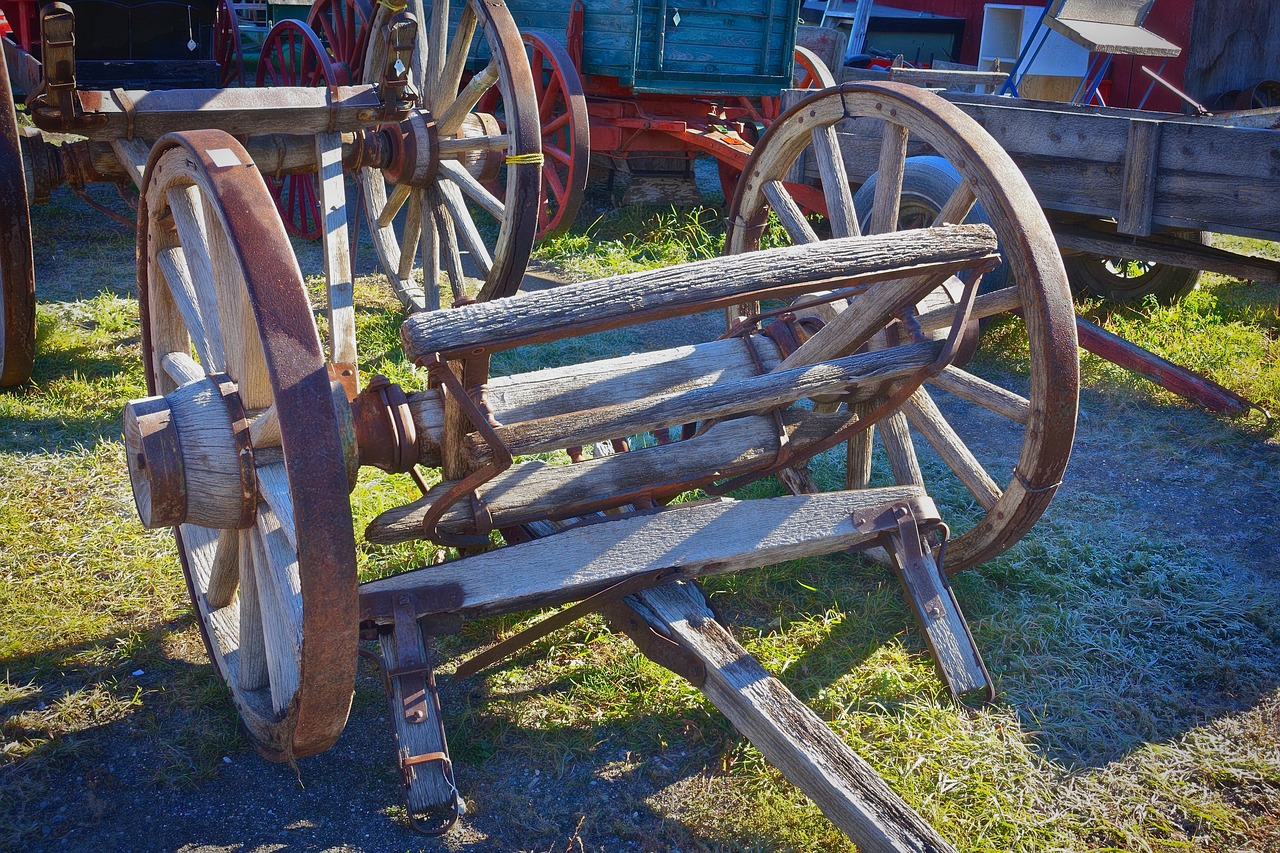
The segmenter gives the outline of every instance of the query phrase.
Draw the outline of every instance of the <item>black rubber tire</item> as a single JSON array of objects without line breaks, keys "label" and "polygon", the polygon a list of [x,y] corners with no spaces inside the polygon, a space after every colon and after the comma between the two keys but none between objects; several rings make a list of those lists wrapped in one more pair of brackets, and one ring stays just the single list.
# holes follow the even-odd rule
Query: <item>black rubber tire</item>
[{"label": "black rubber tire", "polygon": [[[1139,303],[1151,295],[1161,304],[1171,304],[1193,290],[1201,277],[1201,270],[1161,264],[1132,261],[1121,258],[1108,258],[1084,253],[1064,256],[1064,264],[1074,293],[1098,297],[1119,303]],[[1179,235],[1203,245],[1208,243],[1208,232],[1189,232]]]},{"label": "black rubber tire", "polygon": [[[907,158],[905,162],[898,230],[928,227],[962,179],[959,173],[945,158],[930,155]],[[854,204],[861,227],[865,234],[869,221],[878,177],[873,173],[854,195]],[[1007,263],[1002,263],[999,267],[984,276],[979,290],[984,293],[1008,286],[1010,273]],[[963,224],[992,224],[980,204],[976,204]]]}]

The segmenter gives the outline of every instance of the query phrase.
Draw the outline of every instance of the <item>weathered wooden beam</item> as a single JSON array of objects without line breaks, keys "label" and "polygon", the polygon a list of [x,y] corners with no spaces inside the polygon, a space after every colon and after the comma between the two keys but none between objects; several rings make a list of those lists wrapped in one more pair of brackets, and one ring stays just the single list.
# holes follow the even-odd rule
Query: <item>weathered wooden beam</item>
[{"label": "weathered wooden beam", "polygon": [[626,275],[468,305],[450,311],[415,314],[405,321],[400,332],[407,356],[419,361],[437,352],[447,357],[465,357],[478,351],[496,352],[535,342],[548,341],[675,316],[694,310],[710,310],[757,299],[784,298],[845,285],[951,273],[985,263],[996,249],[994,233],[986,226],[962,225],[822,242],[814,245],[792,246]]},{"label": "weathered wooden beam", "polygon": [[[76,93],[84,112],[99,117],[99,123],[77,130],[90,139],[106,141],[131,135],[153,140],[168,132],[217,127],[233,135],[250,135],[270,133],[313,134],[324,131],[348,132],[376,124],[383,106],[375,85],[335,87],[331,101],[329,90],[324,88],[299,87],[162,90],[158,91],[135,90],[119,93],[109,91],[81,90]],[[132,108],[132,127],[129,114],[126,105]],[[35,115],[38,126],[41,117],[38,110]]]},{"label": "weathered wooden beam", "polygon": [[[553,465],[537,460],[522,463],[503,472],[478,490],[497,529],[537,519],[562,519],[631,503],[643,496],[670,496],[711,481],[765,466],[778,451],[777,427],[769,416],[753,416],[719,423],[703,434],[690,439],[587,460],[571,465]],[[372,543],[386,544],[423,538],[422,521],[431,505],[454,485],[453,480],[436,484],[418,501],[383,512],[369,524],[364,537]],[[475,522],[468,501],[448,509],[438,524],[442,532],[469,533]]]},{"label": "weathered wooden beam", "polygon": [[[886,488],[743,501],[725,500],[682,505],[573,526],[555,535],[368,582],[361,586],[361,600],[371,607],[384,595],[418,593],[418,617],[447,610],[467,619],[580,600],[625,579],[663,569],[677,568],[681,577],[726,573],[847,549],[867,541],[874,535],[859,532],[851,517],[854,512],[866,513],[925,494],[920,487],[898,486]],[[432,590],[456,589],[456,603],[432,608]]]},{"label": "weathered wooden beam", "polygon": [[1280,283],[1280,263],[1267,258],[1253,257],[1201,244],[1190,240],[1158,235],[1143,237],[1114,235],[1093,230],[1085,227],[1059,223],[1054,225],[1054,237],[1060,248],[1107,257],[1122,257],[1209,271],[1264,284]]},{"label": "weathered wooden beam", "polygon": [[[816,395],[847,392],[859,383],[879,383],[904,378],[934,362],[944,344],[933,341],[862,353],[828,362],[769,373],[682,392],[637,399],[589,411],[572,411],[538,420],[498,427],[495,431],[513,454],[529,454],[646,432],[663,427],[732,416],[746,412],[761,412]],[[489,447],[477,432],[466,437],[474,458],[478,461],[488,457]]]},{"label": "weathered wooden beam", "polygon": [[886,784],[873,768],[847,746],[828,725],[756,661],[714,617],[696,585],[680,583],[662,586],[630,596],[627,601],[647,622],[703,662],[707,676],[700,689],[776,768],[802,790],[865,853],[944,853],[955,849]]}]

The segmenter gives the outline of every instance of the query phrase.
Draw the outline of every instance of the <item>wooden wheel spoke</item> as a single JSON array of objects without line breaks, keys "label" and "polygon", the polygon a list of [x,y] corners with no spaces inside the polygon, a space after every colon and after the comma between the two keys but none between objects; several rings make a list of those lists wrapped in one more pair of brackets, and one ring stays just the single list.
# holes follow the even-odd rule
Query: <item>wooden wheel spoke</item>
[{"label": "wooden wheel spoke", "polygon": [[254,541],[247,534],[239,536],[239,622],[238,631],[239,641],[237,675],[238,685],[245,690],[252,691],[267,687],[270,682],[267,664],[267,654],[260,598],[255,575],[256,561]]},{"label": "wooden wheel spoke", "polygon": [[213,558],[205,597],[208,606],[211,610],[226,607],[232,603],[240,580],[239,571],[240,535],[238,530],[220,530]]},{"label": "wooden wheel spoke", "polygon": [[501,221],[505,215],[505,204],[481,184],[459,163],[455,161],[442,161],[439,165],[440,170],[462,190],[464,194],[483,210],[496,220]]},{"label": "wooden wheel spoke", "polygon": [[460,188],[450,180],[440,180],[437,186],[445,206],[458,232],[466,244],[473,260],[479,269],[481,278],[487,278],[492,268],[493,261],[463,198]]},{"label": "wooden wheel spoke", "polygon": [[820,176],[830,225],[834,237],[859,236],[860,230],[843,158],[840,151],[835,128],[828,126],[814,129],[811,134],[811,144]]},{"label": "wooden wheel spoke", "polygon": [[441,113],[437,123],[437,132],[442,137],[452,136],[457,133],[467,115],[474,109],[481,98],[499,81],[499,69],[496,61],[491,61],[488,65],[474,76],[457,96]]},{"label": "wooden wheel spoke", "polygon": [[877,171],[877,180],[868,233],[876,234],[896,231],[898,221],[907,149],[908,131],[906,127],[886,121],[884,125]]},{"label": "wooden wheel spoke", "polygon": [[423,200],[419,198],[420,217],[423,223],[420,240],[423,269],[422,279],[427,310],[437,310],[441,307],[439,286],[441,269],[440,246],[439,236],[433,218],[426,214]]},{"label": "wooden wheel spoke", "polygon": [[910,422],[926,439],[984,509],[991,512],[1001,497],[1001,490],[945,418],[929,394],[923,389],[918,389],[904,404],[903,411]]},{"label": "wooden wheel spoke", "polygon": [[1031,415],[1030,401],[1015,393],[955,366],[947,365],[941,373],[930,380],[931,383],[962,399],[975,404],[1017,423],[1025,425],[1029,422]]},{"label": "wooden wheel spoke", "polygon": [[292,548],[296,551],[298,546],[292,498],[289,489],[288,476],[283,462],[275,462],[257,467],[258,485],[261,497],[274,515],[277,523]]},{"label": "wooden wheel spoke", "polygon": [[167,353],[161,359],[161,364],[167,374],[177,385],[181,385],[204,378],[208,370],[185,353]]},{"label": "wooden wheel spoke", "polygon": [[765,183],[763,191],[772,208],[779,218],[793,243],[798,245],[817,242],[819,238],[805,217],[802,210],[787,191],[782,181],[772,180]]},{"label": "wooden wheel spoke", "polygon": [[276,409],[273,405],[259,413],[250,421],[249,428],[250,440],[255,448],[279,446],[281,441],[279,420]]},{"label": "wooden wheel spoke", "polygon": [[[1018,288],[1012,286],[976,296],[970,318],[977,319],[1018,311],[1022,306],[1022,298]],[[927,333],[949,329],[954,321],[955,315],[955,306],[947,306],[922,313],[917,317],[923,331]]]},{"label": "wooden wheel spoke", "polygon": [[[542,131],[544,138],[544,152],[547,150],[546,145],[546,139],[567,128],[571,120],[570,114],[566,112],[546,122],[543,126]],[[566,154],[566,163],[568,161]]]},{"label": "wooden wheel spoke", "polygon": [[[181,247],[175,246],[158,249],[156,259],[174,302],[189,333],[193,344],[200,359],[210,372],[223,370],[225,366],[221,333],[218,324],[216,312],[205,314],[201,307],[201,301]],[[212,302],[212,293],[207,301]]]},{"label": "wooden wheel spoke", "polygon": [[500,152],[507,151],[511,146],[511,138],[507,135],[483,136],[474,136],[446,138],[440,140],[438,146],[441,157],[455,159],[468,155],[486,152]]},{"label": "wooden wheel spoke", "polygon": [[454,222],[445,204],[441,193],[437,187],[427,192],[425,203],[433,219],[446,274],[449,278],[452,294],[455,300],[461,299],[466,296],[465,275],[462,264]]},{"label": "wooden wheel spoke", "polygon": [[423,215],[422,208],[421,193],[417,193],[414,199],[407,206],[404,230],[401,242],[401,254],[397,272],[400,279],[407,280],[411,277],[417,254],[418,244],[421,236]]},{"label": "wooden wheel spoke", "polygon": [[[171,251],[162,250],[157,256],[157,262],[165,272],[172,294],[189,332],[200,337],[210,359],[221,367],[225,366],[224,344],[219,326],[216,287],[208,236],[199,193],[194,186],[173,187],[165,193],[180,244]],[[174,277],[169,279],[166,260],[172,262]],[[197,343],[197,351],[203,359],[205,354]]]},{"label": "wooden wheel spoke", "polygon": [[971,184],[967,180],[963,180],[956,187],[935,218],[933,224],[936,226],[946,224],[961,224],[968,216],[976,202],[976,195]]},{"label": "wooden wheel spoke", "polygon": [[397,184],[394,188],[390,197],[378,213],[377,222],[379,227],[385,228],[390,226],[415,189],[407,184]]},{"label": "wooden wheel spoke", "polygon": [[878,422],[881,440],[888,458],[895,482],[901,485],[924,485],[923,477],[910,434],[907,421],[901,410],[896,410]]},{"label": "wooden wheel spoke", "polygon": [[209,238],[210,257],[213,269],[219,316],[224,319],[222,330],[227,363],[226,372],[236,382],[243,405],[247,408],[266,408],[272,401],[271,383],[254,313],[250,304],[241,266],[236,251],[232,248],[216,212],[205,198],[204,217]]},{"label": "wooden wheel spoke", "polygon": [[290,547],[273,513],[259,513],[258,525],[243,532],[241,538],[249,541],[252,553],[253,572],[261,615],[261,623],[273,710],[278,714],[288,708],[300,685],[300,656],[302,641],[302,605],[296,553]]},{"label": "wooden wheel spoke", "polygon": [[[476,30],[478,21],[474,9],[468,1],[463,9],[458,23],[452,35],[452,41],[449,45],[437,79],[440,93],[450,93],[458,91],[465,64]],[[447,11],[449,2],[435,2],[432,7],[444,6]],[[447,36],[447,25],[445,31]]]}]

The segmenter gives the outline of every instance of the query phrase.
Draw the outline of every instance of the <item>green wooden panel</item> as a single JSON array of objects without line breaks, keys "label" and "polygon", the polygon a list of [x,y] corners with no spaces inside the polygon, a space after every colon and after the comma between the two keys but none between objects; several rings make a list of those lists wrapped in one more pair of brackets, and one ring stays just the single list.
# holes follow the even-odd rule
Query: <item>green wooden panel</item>
[{"label": "green wooden panel", "polygon": [[[790,84],[795,37],[800,0],[592,0],[585,5],[582,73],[617,78],[621,85],[634,87],[637,91],[692,95],[773,95]],[[518,28],[539,30],[564,43],[572,0],[507,0]],[[476,39],[467,67],[477,71],[489,58]],[[456,27],[463,4],[453,1],[450,10],[451,27]],[[426,2],[426,13],[429,20],[431,4]]]}]

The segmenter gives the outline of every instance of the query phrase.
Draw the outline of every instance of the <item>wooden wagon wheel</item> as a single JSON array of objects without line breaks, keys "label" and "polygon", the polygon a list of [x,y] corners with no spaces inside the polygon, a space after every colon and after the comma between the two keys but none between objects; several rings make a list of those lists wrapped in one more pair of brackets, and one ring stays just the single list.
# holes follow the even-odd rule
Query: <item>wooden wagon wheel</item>
[{"label": "wooden wagon wheel", "polygon": [[[376,255],[395,292],[411,311],[439,306],[438,284],[442,267],[456,301],[468,299],[467,280],[479,280],[478,300],[508,296],[519,288],[537,232],[542,160],[538,106],[524,46],[506,5],[466,0],[455,27],[450,26],[448,0],[432,6],[424,67],[415,70],[418,86],[435,121],[429,128],[419,115],[404,124],[402,149],[388,170],[362,169],[359,177]],[[365,82],[375,82],[385,63],[386,45],[374,38],[365,65]],[[503,117],[475,111],[475,105],[492,88],[499,89]],[[468,56],[479,57],[487,63],[464,87],[461,83]],[[395,13],[380,4],[374,27],[379,30]],[[505,191],[500,198],[485,187],[496,181]],[[419,251],[422,257],[421,284],[414,272]]]},{"label": "wooden wagon wheel", "polygon": [[308,15],[306,24],[320,36],[339,67],[339,74],[345,72],[346,80],[357,81],[362,79],[365,59],[369,41],[370,25],[374,16],[371,4],[366,0],[317,0]]},{"label": "wooden wagon wheel", "polygon": [[[276,87],[330,87],[350,84],[344,66],[334,61],[314,30],[309,26],[295,20],[284,20],[274,25],[264,41],[257,68],[256,85]],[[263,176],[288,232],[308,240],[316,240],[322,235],[324,226],[318,196],[318,177],[314,172],[279,176]]]},{"label": "wooden wagon wheel", "polygon": [[7,68],[0,62],[0,221],[0,387],[11,387],[25,382],[30,378],[35,354],[35,299],[33,252],[27,189],[16,113]]},{"label": "wooden wagon wheel", "polygon": [[[872,132],[861,134],[869,146],[878,182],[870,223],[872,233],[896,229],[908,140],[925,143],[965,178],[937,218],[944,222],[962,222],[976,200],[982,204],[998,237],[1016,284],[979,297],[975,312],[979,317],[1015,310],[1024,318],[1029,349],[1030,387],[1026,398],[951,366],[931,383],[1022,427],[1022,442],[1015,469],[998,483],[996,470],[989,473],[923,388],[877,428],[899,482],[924,482],[907,429],[908,422],[930,443],[981,509],[981,518],[951,541],[946,554],[947,571],[954,572],[990,559],[1015,543],[1043,513],[1064,474],[1074,434],[1078,389],[1078,362],[1073,308],[1062,263],[1051,232],[1031,191],[1011,159],[977,123],[941,98],[903,83],[846,84],[804,100],[780,116],[751,156],[731,212],[727,252],[753,251],[770,208],[776,212],[794,243],[819,240],[794,199],[804,189],[783,182],[797,159],[810,144],[823,177],[821,192],[833,236],[856,234],[857,218],[835,125],[848,119],[881,132],[878,144]],[[865,487],[870,474],[870,436],[849,448],[849,487]],[[954,311],[947,306],[921,318],[926,331],[936,326],[935,315],[947,326]],[[856,299],[847,310],[857,311]]]},{"label": "wooden wagon wheel", "polygon": [[555,38],[541,31],[525,30],[520,35],[527,48],[538,106],[544,162],[542,171],[543,197],[540,205],[537,239],[562,234],[572,225],[582,201],[588,177],[590,153],[588,111],[580,77],[568,52]]},{"label": "wooden wagon wheel", "polygon": [[262,179],[238,141],[223,132],[210,130],[164,136],[152,150],[141,196],[138,245],[142,341],[148,388],[160,396],[130,403],[125,412],[125,437],[136,503],[147,526],[174,526],[192,603],[213,664],[227,684],[251,739],[268,759],[289,760],[327,749],[343,729],[354,689],[358,615],[354,539],[348,496],[350,458],[301,273]]},{"label": "wooden wagon wheel", "polygon": [[219,64],[218,85],[223,88],[244,83],[244,59],[239,27],[239,20],[231,4],[231,0],[219,0],[216,12],[213,39],[213,57]]}]

